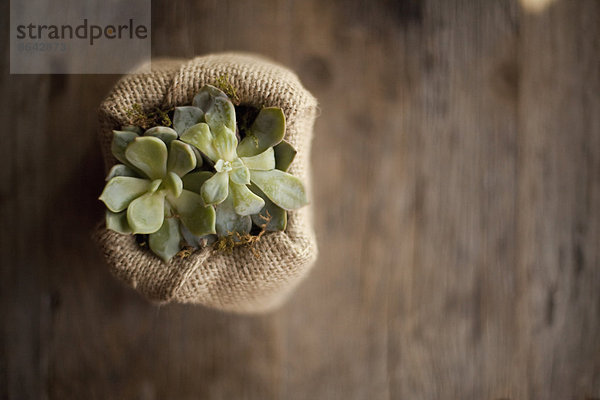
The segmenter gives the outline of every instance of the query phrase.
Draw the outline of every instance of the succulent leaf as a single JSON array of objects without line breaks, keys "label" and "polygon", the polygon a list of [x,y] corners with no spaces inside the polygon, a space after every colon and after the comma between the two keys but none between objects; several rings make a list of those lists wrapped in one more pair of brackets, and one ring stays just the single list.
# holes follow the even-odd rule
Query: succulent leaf
[{"label": "succulent leaf", "polygon": [[173,126],[176,132],[180,135],[188,128],[201,122],[203,122],[204,118],[204,112],[200,108],[192,106],[187,106],[183,107],[176,107],[174,112],[173,121]]},{"label": "succulent leaf", "polygon": [[205,111],[204,117],[206,122],[212,130],[224,126],[235,132],[236,126],[236,118],[234,105],[232,103],[229,99],[219,97],[214,99],[212,107]]},{"label": "succulent leaf", "polygon": [[124,234],[128,234],[132,233],[131,229],[127,221],[127,215],[126,210],[118,213],[114,213],[106,209],[106,225],[107,229],[113,230],[113,231]]},{"label": "succulent leaf", "polygon": [[164,181],[165,188],[171,192],[169,193],[178,198],[181,194],[183,189],[183,181],[178,175],[173,172],[169,172],[165,178]]},{"label": "succulent leaf", "polygon": [[305,189],[300,179],[288,173],[276,169],[269,171],[265,171],[251,170],[251,181],[272,201],[277,205],[286,210],[292,210],[300,208],[308,203]]},{"label": "succulent leaf", "polygon": [[234,208],[232,195],[230,194],[224,201],[216,206],[216,221],[215,226],[217,235],[222,236],[226,236],[235,232],[242,234],[250,233],[252,223],[250,217],[237,214]]},{"label": "succulent leaf", "polygon": [[213,145],[213,136],[208,125],[205,123],[199,123],[187,129],[180,138],[180,140],[193,146],[199,150],[215,163],[219,158]]},{"label": "succulent leaf", "polygon": [[126,126],[122,126],[121,129],[123,131],[129,131],[134,132],[139,135],[142,135],[143,131],[141,127],[133,125],[124,125]]},{"label": "succulent leaf", "polygon": [[166,262],[167,262],[180,251],[181,235],[179,229],[179,221],[169,215],[163,221],[161,228],[157,231],[149,235],[149,246],[151,250]]},{"label": "succulent leaf", "polygon": [[274,169],[276,164],[275,157],[275,153],[273,148],[269,147],[268,149],[261,153],[257,155],[249,157],[241,157],[242,161],[243,161],[247,168],[257,170],[270,170]]},{"label": "succulent leaf", "polygon": [[251,216],[252,220],[257,226],[261,227],[266,224],[265,231],[284,231],[287,225],[287,211],[276,205],[255,185],[251,184],[249,187],[253,192],[259,196],[265,201],[265,205],[260,211],[260,212]]},{"label": "succulent leaf", "polygon": [[163,141],[155,137],[147,136],[142,137],[138,137],[127,146],[125,153],[128,161],[134,166],[142,171],[151,179],[156,179],[164,177],[166,173],[166,169],[168,153],[166,145]]},{"label": "succulent leaf", "polygon": [[250,215],[258,213],[262,209],[265,204],[264,200],[255,194],[244,184],[240,185],[232,182],[229,184],[231,191],[231,195],[235,212],[240,215]]},{"label": "succulent leaf", "polygon": [[145,179],[122,176],[118,176],[113,178],[108,182],[99,198],[100,200],[104,202],[108,209],[113,212],[119,212],[125,210],[132,201],[146,192],[150,187],[151,182]]},{"label": "succulent leaf", "polygon": [[193,99],[192,106],[197,107],[201,109],[205,112],[211,107],[213,102],[215,98],[221,98],[228,99],[227,95],[222,91],[216,87],[212,85],[207,84],[202,87],[198,93]]},{"label": "succulent leaf", "polygon": [[235,110],[233,105],[225,93],[219,89],[211,85],[204,85],[193,99],[192,105],[201,109],[204,113],[204,119],[212,129],[224,125],[235,132],[236,127]]},{"label": "succulent leaf", "polygon": [[210,128],[213,133],[213,146],[219,159],[222,159],[226,161],[233,161],[236,157],[236,148],[238,143],[237,138],[234,131],[231,130],[224,126],[221,126],[217,128]]},{"label": "succulent leaf", "polygon": [[197,172],[189,173],[182,178],[183,184],[185,190],[189,190],[199,194],[201,193],[201,188],[205,181],[214,175],[214,172],[204,171],[199,171]]},{"label": "succulent leaf", "polygon": [[169,145],[173,140],[177,139],[178,135],[176,131],[170,127],[160,126],[156,126],[151,128],[150,128],[144,132],[144,136],[148,136],[155,137],[161,140],[166,144]]},{"label": "succulent leaf", "polygon": [[239,156],[250,157],[262,153],[267,149],[276,145],[282,140],[285,133],[285,116],[281,108],[275,107],[268,107],[262,109],[259,113],[256,119],[248,130],[247,135],[240,143],[237,151]]},{"label": "succulent leaf", "polygon": [[168,201],[174,207],[182,222],[194,236],[201,236],[215,233],[215,212],[213,207],[205,205],[200,195],[188,190],[183,190],[180,196],[176,198],[169,196]]},{"label": "succulent leaf", "polygon": [[197,161],[196,156],[191,146],[179,140],[171,141],[167,164],[167,170],[176,174],[181,177],[196,168]]},{"label": "succulent leaf", "polygon": [[295,149],[291,144],[286,141],[282,141],[274,147],[276,165],[275,168],[282,171],[286,172],[293,161],[297,153]]},{"label": "succulent leaf", "polygon": [[230,180],[236,183],[242,185],[246,185],[250,183],[250,172],[248,168],[240,158],[236,158],[232,163],[232,169],[229,173]]},{"label": "succulent leaf", "polygon": [[149,193],[153,193],[157,191],[161,185],[163,181],[162,179],[156,179],[151,182],[151,183],[148,190]]},{"label": "succulent leaf", "polygon": [[165,194],[161,190],[154,193],[147,193],[132,201],[127,210],[127,219],[133,233],[148,234],[153,233],[160,229],[164,220],[164,204]]},{"label": "succulent leaf", "polygon": [[134,170],[127,166],[123,164],[117,164],[112,167],[107,176],[105,180],[108,181],[113,178],[117,176],[139,177],[137,173]]},{"label": "succulent leaf", "polygon": [[125,155],[125,151],[127,147],[134,139],[138,137],[137,133],[128,130],[118,131],[113,129],[113,139],[111,145],[111,150],[116,159],[125,164],[130,164]]},{"label": "succulent leaf", "polygon": [[207,205],[217,204],[225,200],[228,194],[229,178],[228,172],[216,172],[212,177],[205,181],[201,189],[201,194],[204,201]]}]

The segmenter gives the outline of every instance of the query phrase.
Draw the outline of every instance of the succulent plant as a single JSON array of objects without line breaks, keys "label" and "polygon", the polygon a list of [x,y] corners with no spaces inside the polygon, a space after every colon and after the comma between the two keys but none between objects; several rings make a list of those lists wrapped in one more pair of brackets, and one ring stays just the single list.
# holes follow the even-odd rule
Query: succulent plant
[{"label": "succulent plant", "polygon": [[108,228],[121,233],[149,234],[148,242],[152,251],[167,261],[180,250],[181,237],[179,225],[180,221],[192,234],[199,236],[215,233],[215,213],[213,207],[205,205],[200,195],[183,188],[182,177],[197,167],[199,160],[190,146],[178,140],[176,131],[167,127],[156,127],[148,129],[140,137],[138,129],[126,127],[121,131],[114,131],[112,146],[113,155],[123,164],[114,165],[107,178],[107,183],[100,197],[106,206],[106,224]]},{"label": "succulent plant", "polygon": [[305,188],[298,178],[286,172],[295,156],[296,150],[283,139],[285,131],[285,116],[280,108],[272,107],[261,108],[248,126],[237,127],[235,107],[226,94],[214,86],[205,85],[195,97],[191,106],[176,107],[172,116],[173,128],[158,125],[144,131],[138,126],[125,126],[114,132],[111,150],[116,159],[122,163],[113,167],[106,178],[107,183],[100,197],[106,206],[106,228],[125,234],[148,234],[148,243],[151,250],[167,262],[179,251],[184,243],[196,247],[201,239],[217,236],[228,237],[234,233],[249,234],[253,223],[267,231],[285,230],[287,221],[287,211],[299,208],[308,203]]},{"label": "succulent plant", "polygon": [[[247,130],[243,139],[239,142],[236,132],[236,117],[234,105],[222,91],[210,85],[205,85],[193,100],[192,106],[175,108],[174,127],[181,135],[181,140],[194,146],[212,163],[215,172],[209,178],[206,174],[199,191],[206,205],[217,205],[217,234],[223,234],[234,231],[247,234],[250,230],[252,214],[256,224],[261,225],[259,218],[268,212],[271,231],[285,229],[286,210],[293,210],[308,204],[305,189],[299,178],[285,172],[295,155],[294,147],[282,141],[285,131],[285,117],[281,109],[276,107],[262,108],[253,123]],[[280,155],[279,170],[276,158],[276,152]]]}]

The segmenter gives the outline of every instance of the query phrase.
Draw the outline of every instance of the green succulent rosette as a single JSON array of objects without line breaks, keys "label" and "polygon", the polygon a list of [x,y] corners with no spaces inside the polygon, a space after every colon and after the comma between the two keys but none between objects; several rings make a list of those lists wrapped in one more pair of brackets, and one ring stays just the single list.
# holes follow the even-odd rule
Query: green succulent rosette
[{"label": "green succulent rosette", "polygon": [[239,128],[236,119],[236,108],[227,95],[214,86],[206,85],[198,92],[190,106],[175,107],[172,117],[172,127],[158,126],[145,130],[135,126],[127,126],[118,131],[113,131],[112,153],[120,163],[113,167],[106,178],[107,183],[100,197],[106,206],[106,227],[122,234],[147,234],[150,250],[167,262],[185,246],[196,247],[204,239],[250,234],[254,225],[266,231],[285,231],[288,211],[297,209],[307,204],[306,190],[300,179],[286,172],[296,153],[295,149],[283,140],[285,133],[285,116],[280,108],[268,107],[260,109],[250,125]]}]

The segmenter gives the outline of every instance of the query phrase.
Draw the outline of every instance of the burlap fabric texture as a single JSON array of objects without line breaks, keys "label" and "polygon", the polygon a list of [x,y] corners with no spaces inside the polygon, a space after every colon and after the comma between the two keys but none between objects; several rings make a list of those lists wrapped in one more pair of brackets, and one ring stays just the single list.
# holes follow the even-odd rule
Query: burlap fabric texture
[{"label": "burlap fabric texture", "polygon": [[[307,273],[317,257],[317,247],[312,224],[312,206],[288,213],[287,231],[267,233],[254,247],[260,258],[247,248],[235,248],[231,254],[216,251],[210,245],[185,258],[175,257],[167,264],[148,250],[139,246],[133,235],[124,235],[105,229],[103,223],[94,235],[114,275],[138,291],[149,300],[163,303],[170,302],[193,303],[223,310],[247,313],[267,311],[277,307]],[[227,53],[199,57],[189,60],[162,60],[152,62],[152,72],[127,75],[120,80],[100,106],[100,140],[107,170],[117,162],[109,151],[113,130],[130,123],[128,112],[137,102],[147,111],[157,107],[163,109],[190,104],[194,96],[204,84],[216,84],[219,77],[228,77],[242,103],[257,106],[276,106],[283,109],[287,123],[285,137],[298,152],[289,172],[301,178],[311,194],[310,149],[317,106],[315,98],[303,87],[295,74],[286,68],[252,55]]]}]

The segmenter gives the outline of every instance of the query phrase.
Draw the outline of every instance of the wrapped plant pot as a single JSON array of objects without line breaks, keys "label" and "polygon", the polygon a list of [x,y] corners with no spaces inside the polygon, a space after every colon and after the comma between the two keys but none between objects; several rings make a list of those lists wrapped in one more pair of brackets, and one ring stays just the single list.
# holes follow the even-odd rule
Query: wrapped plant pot
[{"label": "wrapped plant pot", "polygon": [[261,58],[243,54],[217,54],[186,60],[165,60],[152,63],[152,72],[128,75],[120,80],[100,106],[100,140],[108,174],[106,186],[100,198],[107,206],[107,218],[94,234],[113,274],[152,301],[192,303],[234,312],[261,312],[277,307],[307,273],[316,259],[317,250],[308,195],[311,189],[310,150],[317,104],[313,96],[305,90],[294,73]]}]

